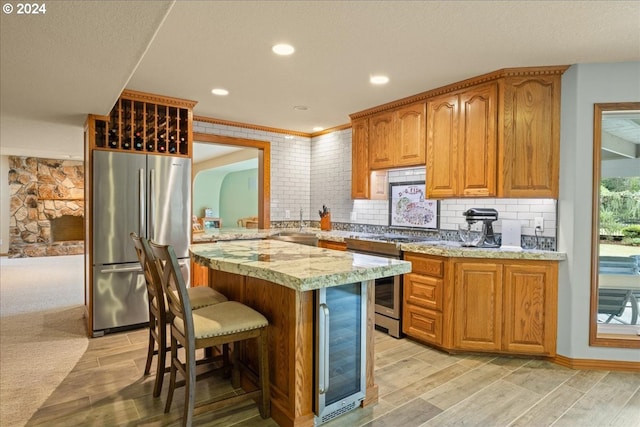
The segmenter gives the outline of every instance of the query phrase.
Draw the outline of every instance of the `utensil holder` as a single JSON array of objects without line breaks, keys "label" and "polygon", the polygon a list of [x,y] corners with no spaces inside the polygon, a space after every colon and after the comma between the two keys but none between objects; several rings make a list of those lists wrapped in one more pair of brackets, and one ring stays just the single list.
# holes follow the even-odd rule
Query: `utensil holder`
[{"label": "utensil holder", "polygon": [[320,229],[324,231],[328,231],[331,230],[331,218],[330,213],[326,213],[320,220]]}]

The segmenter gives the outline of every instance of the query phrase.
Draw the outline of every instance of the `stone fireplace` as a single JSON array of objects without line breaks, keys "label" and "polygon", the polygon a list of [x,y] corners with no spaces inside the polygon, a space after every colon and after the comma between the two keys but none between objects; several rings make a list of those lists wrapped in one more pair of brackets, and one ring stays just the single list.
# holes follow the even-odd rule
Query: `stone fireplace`
[{"label": "stone fireplace", "polygon": [[84,253],[84,163],[80,161],[62,160],[9,156],[10,222],[9,226],[10,232],[9,257],[35,257],[80,254]]}]

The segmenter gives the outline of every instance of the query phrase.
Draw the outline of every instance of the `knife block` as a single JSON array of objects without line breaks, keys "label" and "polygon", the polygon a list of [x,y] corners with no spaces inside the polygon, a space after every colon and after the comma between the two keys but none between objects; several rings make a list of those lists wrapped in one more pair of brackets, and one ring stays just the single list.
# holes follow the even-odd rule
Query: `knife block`
[{"label": "knife block", "polygon": [[330,213],[326,213],[320,220],[320,229],[324,231],[328,231],[331,230],[331,217]]}]

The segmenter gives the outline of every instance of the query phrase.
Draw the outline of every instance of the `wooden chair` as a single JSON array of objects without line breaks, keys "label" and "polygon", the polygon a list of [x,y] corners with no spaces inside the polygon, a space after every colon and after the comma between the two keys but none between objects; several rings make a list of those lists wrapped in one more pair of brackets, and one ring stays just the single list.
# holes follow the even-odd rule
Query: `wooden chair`
[{"label": "wooden chair", "polygon": [[[260,414],[264,418],[270,417],[270,391],[268,369],[268,321],[263,315],[247,306],[235,301],[229,301],[198,309],[192,311],[184,280],[179,270],[176,256],[171,246],[157,244],[152,241],[148,243],[156,259],[156,263],[168,304],[168,321],[171,333],[171,360],[170,385],[164,413],[169,412],[175,387],[185,385],[185,398],[183,420],[183,425],[189,426],[193,423],[196,374],[196,358],[195,353],[197,349],[205,349],[234,342],[232,386],[239,388],[239,363],[237,342],[256,338],[258,345],[258,365],[259,389],[254,391],[208,402],[198,410],[215,410],[248,398],[258,398]],[[181,361],[178,356],[179,344],[185,349],[185,363]],[[176,384],[177,371],[184,377],[184,383]]]},{"label": "wooden chair", "polygon": [[[167,345],[167,305],[161,281],[154,258],[147,240],[132,232],[130,236],[133,240],[135,249],[145,277],[148,300],[149,322],[149,340],[146,364],[144,372],[145,377],[150,373],[153,356],[157,355],[156,375],[153,394],[154,398],[160,396],[164,375],[166,371],[166,354],[169,349]],[[188,288],[188,293],[192,307],[199,308],[228,301],[224,295],[208,287]]]}]

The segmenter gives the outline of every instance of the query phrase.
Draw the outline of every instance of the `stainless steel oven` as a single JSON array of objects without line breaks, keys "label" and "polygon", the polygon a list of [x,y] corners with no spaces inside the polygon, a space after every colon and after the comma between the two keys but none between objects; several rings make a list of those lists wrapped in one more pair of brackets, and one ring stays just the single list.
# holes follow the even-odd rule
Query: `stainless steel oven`
[{"label": "stainless steel oven", "polygon": [[[396,276],[386,277],[375,280],[375,325],[386,330],[388,334],[396,338],[402,337],[402,321],[401,317],[402,309],[402,275]],[[405,236],[393,235],[372,235],[358,238],[345,238],[347,251],[397,259],[401,259],[401,253],[398,242],[410,239]]]}]

